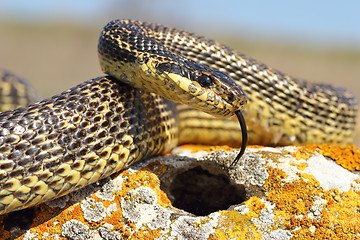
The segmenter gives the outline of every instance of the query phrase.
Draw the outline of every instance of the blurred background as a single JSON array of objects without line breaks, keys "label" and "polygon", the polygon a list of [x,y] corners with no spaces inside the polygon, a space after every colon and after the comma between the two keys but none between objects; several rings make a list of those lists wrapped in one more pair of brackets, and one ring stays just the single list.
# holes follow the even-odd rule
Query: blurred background
[{"label": "blurred background", "polygon": [[159,23],[197,33],[222,42],[249,56],[280,70],[287,74],[310,81],[328,83],[349,88],[360,98],[360,13],[360,2],[355,0],[333,1],[318,0],[288,1],[283,0],[265,1],[248,1],[230,0],[226,1],[194,0],[171,1],[167,0],[101,0],[54,0],[50,1],[34,0],[13,0],[11,1],[0,1],[0,67],[10,70],[32,82],[43,97],[50,97],[86,80],[102,75],[97,58],[97,41],[100,30],[107,22],[115,18],[134,19]]}]

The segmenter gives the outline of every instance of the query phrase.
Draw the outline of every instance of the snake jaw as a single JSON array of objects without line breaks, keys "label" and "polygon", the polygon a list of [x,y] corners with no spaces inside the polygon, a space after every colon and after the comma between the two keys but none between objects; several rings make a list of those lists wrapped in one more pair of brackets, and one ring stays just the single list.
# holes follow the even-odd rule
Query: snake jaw
[{"label": "snake jaw", "polygon": [[[212,115],[219,118],[227,118],[233,115],[235,111],[242,110],[246,102],[246,95],[239,86],[228,77],[224,81],[213,76],[210,77],[205,80],[207,85],[205,87],[203,81],[205,76],[210,73],[201,73],[198,73],[199,77],[190,79],[176,75],[171,73],[167,73],[168,78],[176,85],[186,92],[182,93],[189,96],[184,96],[183,98],[178,100],[178,102],[192,106]],[[230,82],[226,82],[229,78]]]}]

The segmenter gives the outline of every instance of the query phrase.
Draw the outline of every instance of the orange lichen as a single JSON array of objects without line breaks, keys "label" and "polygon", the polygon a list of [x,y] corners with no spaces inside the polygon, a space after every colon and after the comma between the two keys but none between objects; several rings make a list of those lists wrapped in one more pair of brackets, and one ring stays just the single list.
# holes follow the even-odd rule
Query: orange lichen
[{"label": "orange lichen", "polygon": [[249,211],[246,215],[250,217],[259,217],[261,210],[266,208],[264,203],[259,199],[261,198],[255,197],[251,197],[250,199],[245,202],[244,202],[249,209]]},{"label": "orange lichen", "polygon": [[303,159],[307,160],[309,158],[315,153],[317,148],[316,145],[306,145],[308,146],[304,146],[298,147],[296,152],[290,151],[291,152],[286,152],[288,153],[295,157],[298,160]]},{"label": "orange lichen", "polygon": [[[316,181],[315,177],[313,175],[306,173],[300,173],[299,175],[304,179],[310,179]],[[313,182],[316,183],[318,182]]]},{"label": "orange lichen", "polygon": [[[285,175],[283,171],[275,168],[268,168],[268,172],[270,176],[266,181],[264,188],[268,189],[267,198],[272,203],[276,205],[272,212],[275,214],[275,219],[280,219],[285,225],[287,230],[291,230],[298,229],[292,232],[294,239],[307,239],[316,237],[326,239],[354,239],[355,234],[360,234],[360,193],[351,191],[340,194],[337,189],[333,190],[325,191],[319,187],[319,183],[312,176],[308,175],[304,176],[300,174],[300,179],[289,182],[283,181]],[[313,207],[318,204],[319,212],[315,213]],[[317,199],[321,199],[320,204],[316,202]],[[318,214],[316,217],[314,214]]]},{"label": "orange lichen", "polygon": [[43,217],[49,216],[50,211],[54,212],[54,209],[49,207],[45,205],[40,205],[41,210],[37,216],[31,226],[31,232],[39,234],[36,236],[40,239],[44,236],[44,232],[51,235],[56,234],[61,234],[61,226],[67,221],[71,219],[75,219],[82,222],[86,225],[89,225],[83,216],[83,213],[78,203],[71,206],[60,211],[60,209],[56,207],[55,211],[59,213],[54,216],[46,221]]},{"label": "orange lichen", "polygon": [[298,165],[298,169],[302,171],[309,165],[306,163],[301,163]]},{"label": "orange lichen", "polygon": [[296,166],[297,168],[298,169],[302,171],[307,167],[308,167],[308,164],[303,162],[290,162],[291,167],[292,166]]},{"label": "orange lichen", "polygon": [[136,239],[149,240],[157,238],[159,238],[161,235],[160,231],[156,230],[152,230],[146,226],[144,226],[141,230],[134,232],[131,237],[133,238],[131,239]]},{"label": "orange lichen", "polygon": [[10,239],[10,233],[2,228],[0,230],[0,240],[3,240]]},{"label": "orange lichen", "polygon": [[184,144],[186,145],[182,145],[181,148],[189,150],[193,153],[200,151],[204,151],[209,152],[223,150],[227,151],[231,151],[234,149],[226,145],[218,146],[201,145],[191,144]]},{"label": "orange lichen", "polygon": [[[244,202],[249,211],[243,215],[236,211],[220,211],[218,223],[214,233],[210,235],[209,239],[261,239],[261,233],[252,219],[261,217],[261,210],[266,208],[265,202],[269,202],[274,205],[269,209],[274,215],[274,224],[271,230],[280,228],[291,232],[294,239],[309,239],[313,238],[336,239],[353,239],[360,235],[360,191],[340,192],[336,189],[326,191],[319,187],[319,183],[314,176],[308,173],[297,173],[296,178],[288,177],[284,170],[272,167],[265,166],[269,175],[263,186],[264,199],[254,196]],[[153,162],[140,171],[126,170],[112,177],[120,176],[123,181],[119,191],[113,194],[115,200],[109,201],[101,199],[95,194],[88,196],[96,202],[102,202],[104,207],[114,206],[115,211],[108,212],[105,218],[96,222],[89,222],[84,218],[80,203],[75,203],[69,200],[65,208],[51,208],[44,204],[37,206],[31,232],[37,234],[38,239],[60,234],[62,225],[71,219],[75,219],[95,230],[106,223],[111,224],[114,228],[110,231],[117,231],[123,238],[138,239],[148,239],[161,236],[161,229],[151,230],[144,224],[139,230],[134,222],[124,218],[120,202],[127,196],[129,191],[141,186],[151,188],[156,194],[158,204],[165,208],[172,207],[167,195],[159,188],[159,176],[165,173],[167,166],[161,162]],[[359,150],[354,146],[312,145],[311,146],[299,147],[297,152],[291,153],[298,159],[307,159],[303,156],[310,156],[317,151],[336,160],[340,164],[345,160],[352,166],[357,169]],[[283,153],[268,153],[261,151],[266,159],[274,162],[279,161]],[[291,164],[301,170],[307,167],[305,163],[292,160]],[[0,239],[10,238],[9,232],[0,229]],[[202,222],[199,222],[198,228],[202,228]],[[0,222],[5,217],[0,216]],[[346,160],[350,157],[354,160]],[[23,234],[19,239],[24,238]]]},{"label": "orange lichen", "polygon": [[313,145],[303,146],[298,148],[298,151],[294,152],[289,152],[297,159],[307,159],[311,156],[317,151],[321,154],[330,158],[336,161],[336,163],[347,169],[351,171],[360,170],[360,149],[356,146],[352,144],[347,146],[343,145],[323,144],[315,144]]},{"label": "orange lichen", "polygon": [[156,167],[156,171],[162,172],[164,171],[158,169],[159,166],[160,168],[165,165],[161,164],[154,164],[156,165],[151,164],[143,169],[143,170],[135,172],[136,173],[131,173],[127,170],[123,172],[123,176],[126,180],[126,184],[124,184],[123,195],[122,197],[124,197],[128,191],[137,187],[144,186],[146,186],[152,189],[156,194],[158,198],[157,201],[158,204],[165,208],[171,206],[171,202],[168,198],[166,194],[159,188],[160,184],[159,180],[156,175],[151,170],[155,165]]},{"label": "orange lichen", "polygon": [[249,216],[241,214],[234,210],[232,211],[221,211],[221,215],[218,220],[218,224],[213,235],[208,239],[261,239],[261,234],[257,232],[256,227]]},{"label": "orange lichen", "polygon": [[[84,213],[80,206],[81,203],[75,203],[69,200],[65,208],[52,208],[44,204],[39,205],[36,212],[36,216],[31,226],[31,232],[37,234],[37,238],[41,239],[46,234],[52,235],[61,233],[61,226],[66,222],[72,219],[77,220],[90,227],[90,229],[96,229],[105,223],[109,223],[114,227],[113,231],[118,231],[123,236],[135,236],[130,232],[136,230],[136,225],[131,222],[124,219],[121,208],[121,200],[126,196],[127,192],[140,186],[146,186],[152,189],[158,197],[158,201],[157,203],[164,207],[172,206],[169,200],[164,192],[159,189],[159,181],[155,174],[148,171],[143,171],[131,172],[127,170],[113,177],[113,178],[121,174],[121,176],[124,180],[122,190],[113,195],[115,200],[111,201],[100,199],[95,193],[88,196],[98,202],[102,202],[103,206],[107,208],[112,204],[117,205],[117,210],[107,214],[106,217],[96,222],[88,222],[84,217]],[[156,230],[144,229],[137,233],[138,236],[160,236]],[[1,236],[10,236],[7,231],[2,230],[0,233]],[[157,164],[157,170],[161,168],[162,164]],[[147,168],[149,170],[156,165],[152,165]],[[21,239],[25,236],[23,235],[18,238]],[[61,237],[58,239],[66,239]],[[127,226],[125,229],[125,223]]]}]

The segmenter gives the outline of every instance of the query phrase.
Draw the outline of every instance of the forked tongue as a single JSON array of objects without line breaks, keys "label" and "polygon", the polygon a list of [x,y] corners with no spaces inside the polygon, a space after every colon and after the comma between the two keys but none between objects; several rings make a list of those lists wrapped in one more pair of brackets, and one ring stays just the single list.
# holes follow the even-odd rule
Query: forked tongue
[{"label": "forked tongue", "polygon": [[247,144],[247,137],[248,139],[247,133],[247,129],[245,120],[240,110],[236,111],[235,112],[235,113],[239,121],[242,133],[242,142],[241,149],[239,153],[236,157],[234,161],[231,163],[230,168],[231,168],[237,164],[237,163],[243,155],[245,151]]}]

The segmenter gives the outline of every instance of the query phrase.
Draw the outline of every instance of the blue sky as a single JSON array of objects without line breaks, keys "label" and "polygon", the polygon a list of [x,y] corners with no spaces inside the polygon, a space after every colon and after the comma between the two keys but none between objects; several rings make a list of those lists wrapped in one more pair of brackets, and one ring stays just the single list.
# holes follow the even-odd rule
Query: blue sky
[{"label": "blue sky", "polygon": [[112,18],[130,18],[161,23],[204,34],[210,30],[218,32],[232,31],[236,35],[252,39],[270,39],[274,41],[303,42],[307,44],[338,46],[349,48],[354,47],[360,49],[360,1],[353,0],[333,1],[317,0],[287,1],[283,0],[263,1],[248,1],[225,0],[221,1],[203,0],[183,0],[179,1],[163,0],[56,0],[49,1],[37,0],[12,0],[10,1],[0,1],[0,19],[32,23],[36,24],[57,21],[72,22],[78,24],[83,24],[96,27],[100,27]]}]

